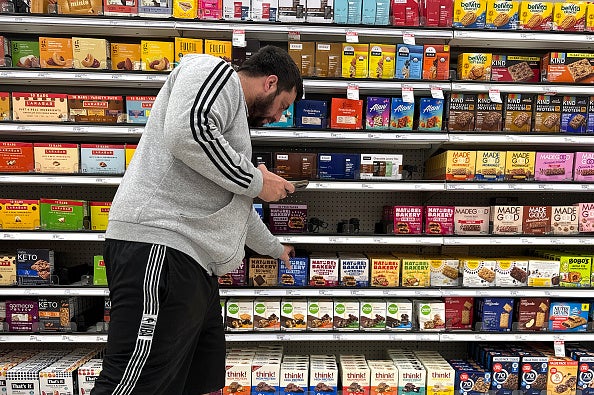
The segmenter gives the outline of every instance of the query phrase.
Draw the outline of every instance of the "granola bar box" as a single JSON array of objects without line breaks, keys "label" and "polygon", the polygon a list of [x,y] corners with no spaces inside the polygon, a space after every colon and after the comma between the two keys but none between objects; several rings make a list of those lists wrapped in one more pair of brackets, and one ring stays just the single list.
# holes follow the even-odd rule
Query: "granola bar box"
[{"label": "granola bar box", "polygon": [[416,300],[413,303],[415,313],[420,331],[445,331],[445,303],[440,300],[428,300],[424,301]]},{"label": "granola bar box", "polygon": [[270,229],[272,233],[301,233],[306,230],[307,214],[307,205],[289,204],[269,204],[270,214]]},{"label": "granola bar box", "polygon": [[360,321],[360,304],[358,299],[343,298],[345,299],[334,299],[334,310],[333,325],[335,330],[344,331],[358,331],[360,327],[359,319]]},{"label": "granola bar box", "polygon": [[425,234],[435,235],[433,234],[446,235],[454,235],[454,214],[455,208],[452,206],[425,206]]},{"label": "granola bar box", "polygon": [[547,383],[547,393],[553,395],[559,395],[568,393],[571,394],[576,393],[576,389],[578,369],[578,362],[568,357],[550,357],[549,362],[549,367]]},{"label": "granola bar box", "polygon": [[489,233],[489,227],[490,207],[470,207],[456,206],[454,213],[454,234],[463,235],[485,235]]},{"label": "granola bar box", "polygon": [[554,259],[560,260],[560,286],[565,287],[590,287],[590,282],[592,262],[592,256],[579,255],[566,253],[559,253],[554,255]]},{"label": "granola bar box", "polygon": [[365,119],[365,129],[388,129],[390,120],[390,115],[391,107],[390,98],[386,97],[367,97],[367,103]]},{"label": "granola bar box", "polygon": [[17,272],[17,280],[20,285],[49,285],[51,273],[53,272],[54,262],[54,251],[47,249],[18,249],[16,262]]},{"label": "granola bar box", "polygon": [[450,96],[449,109],[449,118],[448,131],[473,131],[475,127],[475,121],[477,102],[477,95],[473,94],[452,93]]},{"label": "granola bar box", "polygon": [[521,374],[520,381],[520,390],[526,395],[541,395],[542,391],[546,391],[547,384],[548,366],[549,357],[538,351],[532,351],[522,356],[520,367]]},{"label": "granola bar box", "polygon": [[495,275],[495,285],[501,287],[521,287],[527,285],[528,273],[528,260],[519,258],[499,259],[496,260]]},{"label": "granola bar box", "polygon": [[478,181],[504,181],[506,155],[506,151],[477,151],[476,157],[475,178]]},{"label": "granola bar box", "polygon": [[492,234],[513,235],[522,234],[523,218],[523,214],[524,206],[492,206],[490,214],[490,226]]},{"label": "granola bar box", "polygon": [[309,259],[306,257],[290,257],[291,268],[289,270],[282,261],[279,261],[279,274],[278,283],[280,286],[291,287],[300,287],[307,286],[309,281],[308,273],[309,263]]},{"label": "granola bar box", "polygon": [[371,287],[398,287],[400,284],[400,272],[401,260],[391,255],[383,254],[366,254],[370,261],[371,273]]},{"label": "granola bar box", "polygon": [[480,93],[477,97],[476,115],[475,128],[476,131],[501,131],[502,129],[503,104],[494,102],[491,99],[488,94]]},{"label": "granola bar box", "polygon": [[383,299],[360,299],[360,329],[364,331],[371,331],[386,330],[386,301]]},{"label": "granola bar box", "polygon": [[531,95],[515,93],[510,93],[506,96],[504,111],[504,117],[505,121],[504,126],[504,131],[519,132],[530,132],[532,125],[532,115],[533,111],[534,97]]},{"label": "granola bar box", "polygon": [[223,275],[219,276],[218,283],[222,286],[245,286],[247,283],[247,271],[246,262],[244,258],[238,267],[232,271]]},{"label": "granola bar box", "polygon": [[514,302],[514,298],[482,298],[478,300],[477,307],[477,320],[482,323],[482,330],[484,331],[507,332],[511,330],[513,320]]},{"label": "granola bar box", "polygon": [[39,200],[26,200],[0,199],[0,229],[5,230],[35,230],[40,228]]},{"label": "granola bar box", "polygon": [[561,132],[570,133],[586,133],[586,130],[588,115],[587,111],[589,103],[589,96],[563,96],[561,117],[560,130]]},{"label": "granola bar box", "polygon": [[85,230],[85,221],[89,221],[87,201],[76,200],[40,199],[41,229],[44,230]]},{"label": "granola bar box", "polygon": [[429,260],[419,256],[408,256],[404,255],[399,257],[401,260],[402,271],[401,278],[401,286],[406,287],[428,287],[430,284],[430,271]]},{"label": "granola bar box", "polygon": [[386,299],[386,329],[390,331],[407,331],[412,330],[413,308],[411,300],[407,299]]},{"label": "granola bar box", "polygon": [[579,234],[578,225],[578,206],[552,206],[551,228],[553,234]]},{"label": "granola bar box", "polygon": [[392,211],[394,223],[394,233],[399,234],[421,234],[423,227],[423,206],[393,206]]},{"label": "granola bar box", "polygon": [[548,318],[550,306],[550,298],[521,298],[518,300],[517,315],[518,330],[523,331],[546,331],[548,324]]},{"label": "granola bar box", "polygon": [[337,286],[339,283],[339,260],[336,254],[314,253],[310,254],[309,277],[309,285],[318,287],[331,286]]},{"label": "granola bar box", "polygon": [[537,152],[535,163],[535,181],[571,181],[573,177],[574,153],[541,152]]},{"label": "granola bar box", "polygon": [[370,271],[369,260],[364,254],[346,253],[339,253],[339,263],[340,285],[350,287],[365,287],[369,286],[369,273]]},{"label": "granola bar box", "polygon": [[442,131],[443,118],[444,102],[444,99],[426,98],[421,98],[419,102],[418,130],[423,131]]},{"label": "granola bar box", "polygon": [[553,301],[550,306],[549,321],[549,330],[559,332],[583,332],[587,331],[587,327],[589,307],[589,303],[584,303],[572,301]]},{"label": "granola bar box", "polygon": [[578,223],[580,233],[587,233],[594,232],[594,203],[578,203]]},{"label": "granola bar box", "polygon": [[519,368],[520,356],[504,352],[494,351],[488,355],[488,364],[491,368],[492,379],[490,395],[511,395],[517,392],[519,377]]},{"label": "granola bar box", "polygon": [[580,83],[594,83],[594,70],[592,66],[594,63],[594,54],[590,53],[574,53],[552,52],[544,55],[542,62],[541,78],[543,82]]},{"label": "granola bar box", "polygon": [[563,96],[541,95],[537,95],[535,98],[534,113],[534,127],[533,125],[534,132],[560,132],[561,109],[563,100]]},{"label": "granola bar box", "polygon": [[276,286],[278,277],[279,267],[279,260],[262,256],[251,256],[248,261],[248,285],[257,287],[272,286]]},{"label": "granola bar box", "polygon": [[594,152],[575,152],[574,172],[573,170],[574,177],[574,181],[589,182],[594,181]]},{"label": "granola bar box", "polygon": [[495,278],[496,274],[495,270],[496,264],[496,260],[485,259],[478,257],[465,257],[460,259],[462,274],[462,279],[463,287],[489,287],[495,285]]},{"label": "granola bar box", "polygon": [[33,144],[25,142],[15,142],[7,141],[5,142],[0,142],[0,172],[17,173],[30,173],[34,172],[35,168],[33,148]]},{"label": "granola bar box", "polygon": [[474,301],[473,297],[445,297],[445,318],[446,316],[445,325],[446,329],[472,329],[473,321],[473,311]]},{"label": "granola bar box", "polygon": [[499,82],[531,82],[536,83],[540,82],[540,77],[541,61],[540,57],[530,56],[519,56],[500,54],[493,54],[492,61],[491,80]]},{"label": "granola bar box", "polygon": [[551,206],[524,206],[523,212],[522,229],[523,234],[535,234],[542,235],[551,233],[551,221],[552,211]]},{"label": "granola bar box", "polygon": [[430,271],[430,287],[438,287],[459,286],[461,281],[460,268],[460,262],[458,258],[442,257],[429,257]]},{"label": "granola bar box", "polygon": [[534,180],[534,173],[536,153],[533,151],[507,151],[506,157],[505,180],[512,181],[530,181]]},{"label": "granola bar box", "polygon": [[8,300],[6,303],[6,321],[8,324],[8,328],[9,332],[32,332],[37,325],[39,317],[38,316],[38,304],[36,300]]}]

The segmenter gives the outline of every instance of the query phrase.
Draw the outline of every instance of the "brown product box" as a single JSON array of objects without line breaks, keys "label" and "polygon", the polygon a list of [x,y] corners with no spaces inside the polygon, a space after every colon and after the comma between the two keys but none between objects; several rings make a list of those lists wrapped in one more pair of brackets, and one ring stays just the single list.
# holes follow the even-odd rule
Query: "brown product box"
[{"label": "brown product box", "polygon": [[594,53],[574,53],[552,52],[547,54],[543,57],[541,78],[543,82],[555,82],[572,83],[576,82],[583,83],[594,83]]},{"label": "brown product box", "polygon": [[338,78],[342,76],[342,46],[340,43],[320,42],[316,42],[315,61],[315,76],[319,77]]},{"label": "brown product box", "polygon": [[371,273],[371,279],[370,283],[372,287],[398,287],[400,284],[400,271],[401,261],[396,257],[391,255],[371,254],[366,254],[370,261]]},{"label": "brown product box", "polygon": [[532,95],[509,93],[505,101],[505,109],[504,114],[505,122],[504,131],[515,132],[531,132],[534,97]]},{"label": "brown product box", "polygon": [[39,42],[40,62],[41,68],[57,68],[64,69],[73,67],[73,61],[72,40],[69,38],[39,37]]},{"label": "brown product box", "polygon": [[141,44],[123,43],[111,43],[111,66],[112,70],[122,70],[124,71],[141,70]]},{"label": "brown product box", "polygon": [[141,40],[141,69],[144,71],[156,71],[161,72],[173,70],[174,48],[174,42],[155,41]]},{"label": "brown product box", "polygon": [[106,70],[109,68],[110,58],[110,49],[109,42],[104,39],[73,37],[72,39],[73,51],[73,64],[75,69],[87,69]]},{"label": "brown product box", "polygon": [[68,120],[68,95],[64,94],[40,93],[29,93],[13,92],[12,97],[13,121],[30,121],[37,122],[41,121],[54,122],[64,122]]},{"label": "brown product box", "polygon": [[11,51],[11,47],[10,42],[7,37],[3,36],[0,36],[0,68],[5,67],[10,67],[12,64]]},{"label": "brown product box", "polygon": [[473,321],[473,315],[474,297],[445,297],[445,318],[446,316],[445,325],[446,329],[472,329]]},{"label": "brown product box", "polygon": [[475,121],[477,102],[477,95],[471,94],[452,93],[450,96],[448,131],[473,131],[475,128]]},{"label": "brown product box", "polygon": [[137,0],[104,0],[104,14],[110,16],[134,16],[138,15],[138,4]]},{"label": "brown product box", "polygon": [[396,46],[389,44],[370,44],[369,61],[369,78],[388,79],[393,79],[395,75],[396,55]]},{"label": "brown product box", "polygon": [[173,0],[173,17],[180,19],[196,19],[198,15],[198,0]]},{"label": "brown product box", "polygon": [[523,216],[523,206],[492,206],[490,216],[490,225],[492,234],[513,235],[522,234]]},{"label": "brown product box", "polygon": [[278,266],[279,264],[277,259],[261,256],[251,256],[248,261],[248,285],[257,287],[272,286],[277,285],[278,277]]},{"label": "brown product box", "polygon": [[124,102],[122,96],[106,96],[84,95],[68,95],[69,107],[69,117],[70,121],[77,122],[106,123],[112,123],[126,122],[126,114],[124,110]]},{"label": "brown product box", "polygon": [[174,67],[177,67],[183,56],[190,54],[203,54],[203,39],[186,38],[180,37],[175,37],[174,46]]},{"label": "brown product box", "polygon": [[10,286],[15,285],[17,281],[16,272],[16,255],[11,253],[0,253],[0,285],[5,286]]},{"label": "brown product box", "polygon": [[548,318],[550,302],[550,298],[519,298],[518,307],[516,311],[517,316],[518,330],[523,331],[545,331],[548,326]]},{"label": "brown product box", "polygon": [[58,9],[60,14],[93,15],[103,15],[103,4],[101,0],[57,0],[58,4]]},{"label": "brown product box", "polygon": [[521,181],[523,180],[530,181],[534,180],[535,162],[536,153],[533,151],[507,151],[506,157],[505,176],[505,180],[514,181]]},{"label": "brown product box", "polygon": [[299,180],[316,178],[317,166],[317,155],[313,153],[278,152],[274,154],[274,172],[281,177],[288,179],[295,179]]},{"label": "brown product box", "polygon": [[315,75],[315,48],[316,46],[314,42],[296,42],[290,41],[288,47],[288,52],[291,57],[299,69],[302,76],[306,77],[310,77]]},{"label": "brown product box", "polygon": [[355,100],[333,97],[331,103],[331,118],[330,125],[332,129],[362,129],[363,119],[363,100]]},{"label": "brown product box", "polygon": [[0,121],[4,121],[9,120],[11,119],[10,102],[10,93],[8,92],[0,92]]},{"label": "brown product box", "polygon": [[423,72],[423,79],[428,80],[449,80],[450,50],[450,45],[424,45]]},{"label": "brown product box", "polygon": [[551,233],[551,222],[552,210],[551,206],[524,206],[523,215],[523,224],[522,226],[524,234],[538,234],[542,235]]},{"label": "brown product box", "polygon": [[534,123],[533,130],[536,132],[559,132],[560,126],[562,104],[563,96],[539,95],[535,96],[534,115]]},{"label": "brown product box", "polygon": [[34,143],[35,171],[38,173],[57,173],[70,174],[79,172],[79,144],[51,143]]},{"label": "brown product box", "polygon": [[481,93],[477,95],[476,113],[475,130],[478,131],[502,131],[502,116],[503,104],[491,101],[488,93]]},{"label": "brown product box", "polygon": [[540,57],[503,55],[499,54],[493,54],[492,61],[491,80],[501,82],[532,82],[536,83],[540,82],[541,61]]},{"label": "brown product box", "polygon": [[34,164],[33,145],[32,143],[18,142],[0,142],[0,172],[21,173],[25,173],[34,172]]}]

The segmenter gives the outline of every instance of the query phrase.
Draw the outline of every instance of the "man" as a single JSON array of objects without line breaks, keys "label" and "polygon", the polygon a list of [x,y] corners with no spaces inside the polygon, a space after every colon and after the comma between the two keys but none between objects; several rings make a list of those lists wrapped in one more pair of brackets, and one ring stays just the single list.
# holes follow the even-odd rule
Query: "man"
[{"label": "man", "polygon": [[270,233],[253,208],[253,198],[258,197],[265,201],[279,201],[295,190],[291,183],[270,172],[262,165],[256,168],[251,164],[250,127],[278,121],[283,111],[295,100],[302,97],[303,88],[299,70],[286,52],[269,45],[255,54],[235,72],[224,60],[207,55],[186,55],[159,92],[138,148],[117,192],[111,208],[104,255],[112,304],[110,328],[102,373],[97,380],[93,395],[155,395],[204,394],[224,387],[225,344],[217,277],[236,268],[244,256],[244,244],[259,253],[282,259],[288,265],[294,248],[282,244]]}]

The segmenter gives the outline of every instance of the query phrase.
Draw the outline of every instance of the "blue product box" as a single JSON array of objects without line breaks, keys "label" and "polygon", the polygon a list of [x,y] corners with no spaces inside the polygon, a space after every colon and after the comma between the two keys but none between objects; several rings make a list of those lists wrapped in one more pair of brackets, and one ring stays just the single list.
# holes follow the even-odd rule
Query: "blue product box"
[{"label": "blue product box", "polygon": [[594,96],[590,96],[589,101],[588,112],[587,133],[591,134],[594,133]]},{"label": "blue product box", "polygon": [[362,0],[348,0],[347,17],[347,24],[361,24],[362,16]]},{"label": "blue product box", "polygon": [[375,21],[375,25],[390,25],[390,2],[385,0],[376,0],[376,8]]},{"label": "blue product box", "polygon": [[126,96],[126,100],[127,122],[137,124],[146,124],[152,108],[154,102],[157,96]]},{"label": "blue product box", "polygon": [[427,131],[442,131],[443,120],[444,99],[421,98],[419,104],[419,121],[418,130]]},{"label": "blue product box", "polygon": [[583,332],[587,331],[588,316],[590,307],[589,303],[583,303],[568,301],[554,301],[550,303],[549,324],[549,331],[562,332]]},{"label": "blue product box", "polygon": [[327,127],[328,115],[328,105],[327,101],[313,100],[300,100],[295,105],[295,126],[300,128],[319,129],[324,129]]},{"label": "blue product box", "polygon": [[348,22],[348,0],[334,0],[334,22],[337,24],[347,24]]},{"label": "blue product box", "polygon": [[485,298],[479,299],[478,310],[478,315],[479,319],[482,323],[482,331],[489,331],[504,332],[511,331],[513,316],[514,298]]},{"label": "blue product box", "polygon": [[353,180],[357,179],[360,166],[360,154],[320,153],[318,156],[318,178],[323,179],[346,179]]},{"label": "blue product box", "polygon": [[[531,355],[522,356],[520,370],[521,374],[519,382],[520,382],[520,390],[523,395],[541,395],[542,391],[546,391],[546,387],[548,371],[548,363],[549,357],[537,352],[532,352]],[[539,375],[542,378],[538,379]]]},{"label": "blue product box", "polygon": [[253,206],[255,210],[263,221],[264,218],[263,206],[262,204],[258,204],[254,203]]},{"label": "blue product box", "polygon": [[90,174],[123,174],[125,171],[125,145],[95,144],[81,144],[80,149],[80,159],[81,173]]},{"label": "blue product box", "polygon": [[587,113],[590,100],[589,96],[563,96],[562,106],[561,125],[560,131],[567,133],[586,133],[587,127],[588,113]]},{"label": "blue product box", "polygon": [[422,79],[422,69],[424,48],[423,46],[404,44],[397,44],[397,54],[395,78],[398,79]]},{"label": "blue product box", "polygon": [[462,365],[458,366],[452,365],[455,369],[454,393],[460,395],[484,395],[486,391],[473,390],[475,383],[480,380],[484,382],[484,387],[480,388],[489,388],[491,381],[491,374],[473,366],[469,365]]},{"label": "blue product box", "polygon": [[491,385],[491,390],[489,393],[492,395],[512,395],[518,388],[511,389],[509,383],[516,383],[516,387],[519,380],[519,373],[520,357],[517,355],[505,354],[500,355],[490,355],[489,360],[492,380]]},{"label": "blue product box", "polygon": [[267,124],[264,126],[268,127],[289,128],[294,126],[294,105],[292,102],[291,105],[284,111],[283,112],[279,121],[277,122]]},{"label": "blue product box", "polygon": [[308,271],[309,263],[309,259],[306,257],[294,257],[290,259],[291,269],[287,269],[284,263],[279,259],[279,276],[278,283],[280,286],[291,287],[304,287],[308,285],[309,281]]},{"label": "blue product box", "polygon": [[375,25],[376,19],[376,0],[362,0],[362,16],[361,23],[365,25]]},{"label": "blue product box", "polygon": [[588,352],[579,352],[572,358],[578,361],[578,364],[577,391],[581,391],[581,395],[594,395],[594,353]]},{"label": "blue product box", "polygon": [[413,126],[414,114],[415,107],[414,103],[410,103],[404,102],[402,98],[392,98],[391,105],[390,125],[390,129],[395,130],[412,130]]}]

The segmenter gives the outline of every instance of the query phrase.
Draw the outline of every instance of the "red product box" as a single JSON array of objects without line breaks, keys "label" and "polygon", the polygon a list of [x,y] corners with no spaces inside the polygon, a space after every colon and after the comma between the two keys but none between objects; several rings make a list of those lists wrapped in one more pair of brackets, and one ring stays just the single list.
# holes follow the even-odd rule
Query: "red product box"
[{"label": "red product box", "polygon": [[419,0],[392,0],[392,25],[397,26],[419,26],[420,22],[420,17],[419,13],[420,11]]},{"label": "red product box", "polygon": [[245,259],[243,259],[239,267],[230,272],[219,277],[218,281],[221,286],[246,286],[247,271]]},{"label": "red product box", "polygon": [[454,235],[454,215],[455,207],[451,206],[425,206],[425,233],[433,235]]},{"label": "red product box", "polygon": [[423,222],[423,206],[393,206],[394,233],[399,234],[422,234]]},{"label": "red product box", "polygon": [[23,173],[34,172],[35,170],[33,147],[33,143],[15,142],[0,142],[0,172]]},{"label": "red product box", "polygon": [[474,301],[473,297],[445,297],[445,315],[446,319],[445,323],[446,329],[472,329],[473,321],[473,309]]},{"label": "red product box", "polygon": [[422,0],[421,9],[421,21],[423,26],[432,27],[449,27],[452,25],[453,17],[453,0]]},{"label": "red product box", "polygon": [[362,129],[363,109],[363,100],[355,100],[340,98],[332,98],[331,107],[331,129]]}]

